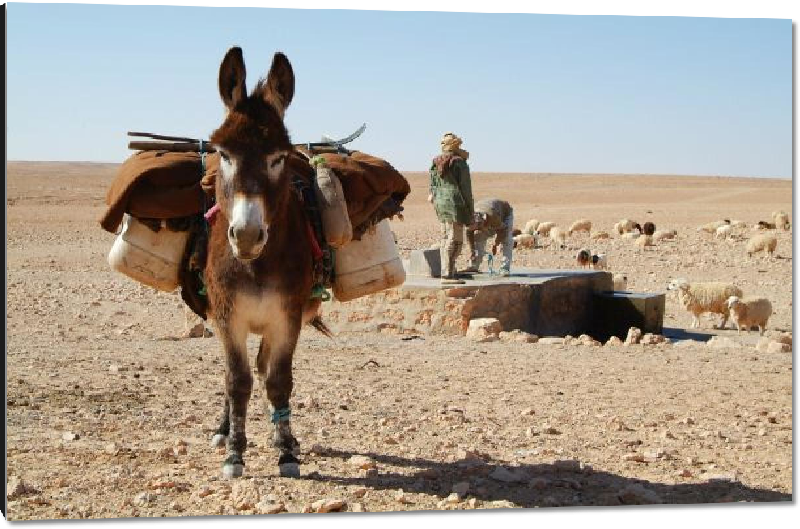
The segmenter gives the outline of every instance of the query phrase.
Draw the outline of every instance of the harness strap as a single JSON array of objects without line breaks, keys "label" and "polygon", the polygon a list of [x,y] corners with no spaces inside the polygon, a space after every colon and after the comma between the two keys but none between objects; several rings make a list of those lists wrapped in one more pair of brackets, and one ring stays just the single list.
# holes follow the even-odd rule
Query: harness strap
[{"label": "harness strap", "polygon": [[272,412],[271,418],[271,422],[274,424],[284,421],[289,421],[291,417],[291,409],[287,405],[287,407],[276,409]]}]

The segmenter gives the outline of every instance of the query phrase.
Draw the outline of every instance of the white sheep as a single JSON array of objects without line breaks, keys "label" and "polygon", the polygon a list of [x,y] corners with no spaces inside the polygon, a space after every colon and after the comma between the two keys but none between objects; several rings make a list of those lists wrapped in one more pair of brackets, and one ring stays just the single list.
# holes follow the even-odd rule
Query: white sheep
[{"label": "white sheep", "polygon": [[645,247],[653,246],[653,237],[650,235],[641,235],[635,239],[634,244],[643,250]]},{"label": "white sheep", "polygon": [[717,228],[715,234],[716,238],[729,239],[732,234],[732,225],[725,224]]},{"label": "white sheep", "polygon": [[767,234],[757,234],[747,241],[746,250],[749,256],[762,251],[771,255],[773,254],[777,246],[777,238],[775,235]]},{"label": "white sheep", "polygon": [[568,235],[572,235],[573,233],[582,232],[590,233],[592,225],[592,221],[588,219],[579,219],[573,223],[570,227],[567,232]]},{"label": "white sheep", "polygon": [[620,274],[613,274],[613,290],[618,291],[623,291],[627,290],[627,276]]},{"label": "white sheep", "polygon": [[708,223],[701,226],[696,230],[699,232],[705,232],[713,235],[719,227],[730,224],[730,220],[724,219],[726,220],[721,220]]},{"label": "white sheep", "polygon": [[592,269],[599,270],[603,270],[607,269],[608,265],[608,261],[607,257],[605,253],[601,253],[597,254],[593,254],[590,261],[590,265]]},{"label": "white sheep", "polygon": [[566,245],[567,234],[563,229],[557,226],[553,226],[550,230],[549,235],[551,242],[551,247],[555,250],[562,248]]},{"label": "white sheep", "polygon": [[533,235],[537,233],[537,228],[540,224],[537,219],[530,219],[525,225],[522,231],[523,234]]},{"label": "white sheep", "polygon": [[718,314],[723,317],[718,328],[724,328],[727,322],[729,311],[727,300],[732,296],[742,297],[742,290],[733,284],[722,282],[698,282],[690,283],[684,279],[675,279],[669,283],[667,290],[677,290],[679,303],[694,316],[691,327],[700,327],[700,315],[707,312]]},{"label": "white sheep", "polygon": [[608,232],[604,231],[598,231],[591,234],[590,239],[595,241],[599,240],[610,239],[610,236]]},{"label": "white sheep", "polygon": [[741,229],[746,229],[747,225],[744,221],[740,220],[731,220],[730,224],[732,228]]},{"label": "white sheep", "polygon": [[535,248],[536,242],[536,236],[527,233],[523,233],[512,238],[516,246],[523,248]]},{"label": "white sheep", "polygon": [[737,296],[730,296],[727,301],[731,319],[737,328],[737,332],[739,335],[743,326],[748,333],[753,326],[758,326],[760,335],[763,335],[766,328],[767,322],[773,311],[770,301],[765,298],[747,298],[741,299]]},{"label": "white sheep", "polygon": [[657,230],[653,235],[653,241],[670,240],[674,239],[677,235],[677,231],[673,229],[668,231],[662,230]]},{"label": "white sheep", "polygon": [[614,227],[618,234],[622,234],[626,233],[631,232],[636,229],[637,223],[629,219],[622,219],[617,223],[616,223]]},{"label": "white sheep", "polygon": [[777,228],[780,228],[784,230],[789,230],[789,217],[787,213],[783,211],[777,211],[772,213],[772,219]]},{"label": "white sheep", "polygon": [[539,223],[536,229],[537,234],[543,237],[547,237],[550,233],[551,229],[556,226],[556,222],[545,222]]},{"label": "white sheep", "polygon": [[633,231],[635,232],[626,232],[621,234],[620,238],[624,240],[633,240],[639,238],[641,234],[637,231]]}]

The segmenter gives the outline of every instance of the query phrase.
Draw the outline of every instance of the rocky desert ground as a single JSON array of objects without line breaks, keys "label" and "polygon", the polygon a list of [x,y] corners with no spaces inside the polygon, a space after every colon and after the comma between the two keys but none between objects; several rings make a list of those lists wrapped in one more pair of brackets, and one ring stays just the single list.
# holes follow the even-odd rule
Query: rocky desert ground
[{"label": "rocky desert ground", "polygon": [[[7,375],[7,495],[9,520],[355,511],[359,512],[674,503],[791,501],[792,497],[792,353],[782,346],[758,347],[758,333],[738,335],[735,329],[713,330],[708,318],[701,329],[687,329],[692,318],[668,295],[665,322],[670,344],[604,346],[501,342],[477,343],[461,338],[380,333],[341,333],[332,341],[310,329],[304,331],[295,357],[294,430],[302,445],[302,478],[279,478],[269,421],[261,409],[263,390],[255,389],[249,417],[246,477],[232,482],[220,478],[222,454],[208,445],[221,410],[223,370],[217,338],[186,338],[184,309],[178,295],[158,293],[111,271],[105,259],[115,236],[102,231],[97,223],[115,164],[7,163]],[[643,250],[619,238],[590,244],[584,235],[569,239],[567,250],[521,249],[515,255],[515,265],[575,269],[574,254],[582,245],[607,253],[611,272],[626,274],[631,291],[660,292],[671,278],[733,281],[749,295],[768,296],[775,310],[766,335],[773,340],[792,331],[792,231],[779,231],[775,257],[748,257],[743,248],[752,226],[724,241],[696,231],[701,224],[724,218],[743,220],[750,226],[779,209],[792,213],[791,180],[633,175],[475,174],[475,197],[497,196],[511,201],[519,228],[531,217],[565,226],[579,218],[591,218],[595,229],[609,230],[622,217],[654,222],[659,229],[677,229],[677,238]],[[414,191],[406,203],[405,221],[392,223],[402,254],[437,243],[440,231],[427,202],[427,174],[408,173]]]}]

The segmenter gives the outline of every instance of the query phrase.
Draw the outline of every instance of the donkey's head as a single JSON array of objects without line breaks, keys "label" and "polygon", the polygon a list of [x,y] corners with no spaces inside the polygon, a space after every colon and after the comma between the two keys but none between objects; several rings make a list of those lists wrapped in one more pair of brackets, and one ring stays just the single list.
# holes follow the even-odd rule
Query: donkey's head
[{"label": "donkey's head", "polygon": [[285,55],[276,52],[267,79],[260,79],[253,91],[248,97],[245,84],[245,68],[241,48],[235,47],[228,51],[220,66],[218,85],[221,98],[227,110],[225,121],[209,138],[220,154],[220,174],[216,184],[218,204],[229,223],[227,236],[234,254],[239,259],[250,260],[259,256],[269,237],[270,224],[275,218],[289,191],[290,185],[288,177],[284,175],[284,162],[292,146],[282,118],[294,95],[294,75],[291,65]]}]

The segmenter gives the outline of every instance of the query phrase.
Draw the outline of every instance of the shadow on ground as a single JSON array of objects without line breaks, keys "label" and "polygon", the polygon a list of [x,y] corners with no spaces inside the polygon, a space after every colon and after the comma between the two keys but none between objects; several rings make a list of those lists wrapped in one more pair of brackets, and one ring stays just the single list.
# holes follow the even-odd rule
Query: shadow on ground
[{"label": "shadow on ground", "polygon": [[713,333],[694,331],[678,328],[670,328],[664,327],[661,334],[673,341],[692,340],[703,342],[707,341],[714,335]]}]

